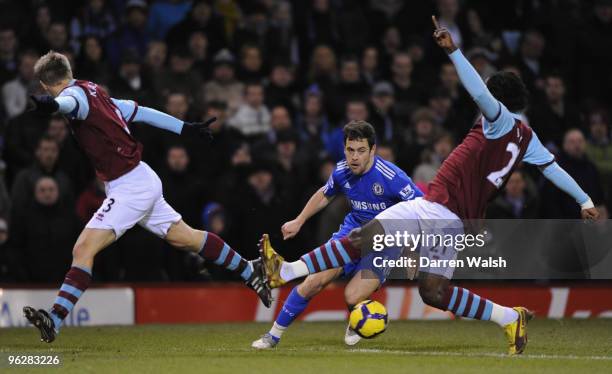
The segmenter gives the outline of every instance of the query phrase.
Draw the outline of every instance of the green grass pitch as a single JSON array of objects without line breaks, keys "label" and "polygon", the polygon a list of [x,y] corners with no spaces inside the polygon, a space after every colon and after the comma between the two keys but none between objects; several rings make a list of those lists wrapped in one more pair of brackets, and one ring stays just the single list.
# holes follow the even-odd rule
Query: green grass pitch
[{"label": "green grass pitch", "polygon": [[[64,362],[57,370],[48,368],[22,367],[11,370],[17,373],[35,372],[108,373],[315,373],[460,373],[505,373],[509,371],[541,373],[569,373],[612,372],[612,320],[536,320],[529,324],[529,346],[522,357],[506,357],[502,331],[495,324],[472,321],[391,322],[387,331],[377,338],[360,342],[356,347],[346,347],[343,342],[345,323],[296,323],[285,335],[281,344],[272,351],[254,351],[249,343],[267,330],[270,324],[254,323],[181,325],[148,325],[129,327],[108,327],[66,328],[52,345],[39,342],[35,329],[0,329],[0,351],[14,353],[61,354]],[[0,372],[8,372],[4,362],[0,367]]]}]

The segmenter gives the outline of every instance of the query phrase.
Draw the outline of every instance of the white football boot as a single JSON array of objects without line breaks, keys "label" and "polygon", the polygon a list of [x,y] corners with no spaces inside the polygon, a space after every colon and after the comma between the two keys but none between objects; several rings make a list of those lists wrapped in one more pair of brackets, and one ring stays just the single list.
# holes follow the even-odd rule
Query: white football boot
[{"label": "white football boot", "polygon": [[270,349],[275,347],[278,343],[278,341],[273,338],[269,333],[266,333],[259,339],[253,342],[251,346],[252,348],[261,349]]},{"label": "white football boot", "polygon": [[347,325],[347,327],[344,338],[345,344],[352,346],[356,345],[361,339],[361,338],[355,331],[350,328],[350,325]]}]

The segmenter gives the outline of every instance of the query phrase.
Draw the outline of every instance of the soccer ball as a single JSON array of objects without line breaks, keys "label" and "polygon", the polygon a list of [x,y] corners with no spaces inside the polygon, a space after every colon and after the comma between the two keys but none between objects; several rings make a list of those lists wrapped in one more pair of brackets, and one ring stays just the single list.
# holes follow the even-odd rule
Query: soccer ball
[{"label": "soccer ball", "polygon": [[387,312],[385,306],[379,302],[370,300],[365,300],[355,306],[350,313],[349,320],[350,327],[360,336],[367,339],[373,338],[385,331],[388,320]]}]

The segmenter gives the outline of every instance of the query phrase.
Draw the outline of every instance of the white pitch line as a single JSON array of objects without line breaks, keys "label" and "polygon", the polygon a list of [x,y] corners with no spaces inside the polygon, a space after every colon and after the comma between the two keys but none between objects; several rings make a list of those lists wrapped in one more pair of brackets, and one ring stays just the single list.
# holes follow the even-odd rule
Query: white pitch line
[{"label": "white pitch line", "polygon": [[[439,356],[462,357],[486,357],[512,359],[524,359],[547,360],[561,359],[568,360],[589,360],[612,361],[612,356],[590,356],[568,355],[527,354],[512,356],[504,353],[492,352],[450,352],[428,351],[409,351],[395,350],[373,349],[363,348],[361,349],[355,349],[337,350],[336,353],[341,353],[345,352],[354,353],[371,353],[412,356]],[[205,352],[242,352],[271,351],[269,350],[259,350],[252,348],[208,348],[203,350]],[[329,349],[315,348],[278,348],[274,351],[283,352],[329,352]]]},{"label": "white pitch line", "polygon": [[556,359],[579,360],[595,360],[612,361],[612,356],[589,356],[567,355],[528,354],[524,355],[511,356],[502,353],[484,352],[480,353],[476,352],[467,352],[463,353],[459,352],[447,352],[425,351],[409,351],[393,350],[371,349],[352,349],[348,352],[363,353],[376,353],[402,355],[415,356],[425,355],[426,356],[445,356],[478,357],[510,358],[513,359],[540,359],[547,360]]},{"label": "white pitch line", "polygon": [[[356,349],[338,349],[335,353],[341,353],[345,352],[354,353],[370,353],[413,356],[426,356],[469,357],[487,357],[507,359],[518,359],[553,360],[557,359],[568,360],[589,360],[612,361],[612,356],[590,356],[568,355],[527,354],[512,356],[503,353],[493,352],[450,352],[428,351],[413,351],[391,350],[362,348]],[[215,352],[219,353],[236,352],[254,352],[259,351],[253,348],[235,348],[219,347],[217,348],[208,348],[201,350],[204,352]],[[304,348],[284,348],[276,349],[276,351],[295,352],[329,352],[329,349],[315,348]],[[84,353],[88,351],[82,349],[68,348],[50,348],[37,351],[39,352]],[[10,348],[0,348],[0,353],[6,353],[15,351]],[[34,352],[38,350],[27,350],[27,352]],[[268,350],[260,350],[263,352]]]}]

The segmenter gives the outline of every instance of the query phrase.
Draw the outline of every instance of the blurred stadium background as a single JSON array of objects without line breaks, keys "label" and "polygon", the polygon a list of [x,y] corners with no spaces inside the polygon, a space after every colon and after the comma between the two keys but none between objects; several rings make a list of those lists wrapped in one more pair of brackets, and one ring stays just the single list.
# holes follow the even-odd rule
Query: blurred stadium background
[{"label": "blurred stadium background", "polygon": [[[247,258],[257,257],[256,243],[261,233],[268,232],[280,253],[290,260],[325,240],[337,228],[349,206],[340,198],[306,225],[295,240],[281,242],[280,224],[296,216],[310,195],[324,183],[342,154],[342,125],[351,119],[367,119],[378,131],[378,154],[402,167],[424,190],[444,159],[461,140],[476,119],[477,110],[458,80],[454,67],[432,41],[431,13],[448,29],[484,79],[499,69],[519,73],[531,92],[531,103],[524,117],[563,167],[580,183],[607,220],[612,194],[612,146],[609,129],[612,106],[612,1],[544,0],[431,0],[413,1],[391,0],[150,0],[0,0],[0,171],[0,327],[24,326],[21,305],[48,305],[70,264],[72,246],[79,232],[104,199],[103,188],[73,140],[64,117],[40,118],[26,111],[28,96],[42,90],[32,76],[35,60],[50,49],[69,55],[76,77],[104,84],[113,97],[131,99],[190,122],[214,115],[219,118],[214,127],[215,142],[204,148],[199,142],[181,142],[173,134],[135,123],[132,130],[144,145],[144,158],[162,177],[165,197],[190,225],[218,233]],[[94,283],[69,317],[68,325],[257,321],[271,321],[289,290],[275,291],[277,300],[271,309],[264,308],[248,290],[212,266],[203,273],[196,258],[174,251],[145,230],[135,228],[95,258]],[[478,282],[470,286],[482,296],[528,306],[542,316],[557,318],[612,317],[612,285],[609,281],[571,282]],[[573,200],[544,180],[538,172],[524,164],[489,208],[487,218],[521,219],[552,218],[579,219],[579,209]],[[448,319],[451,315],[425,306],[409,282],[391,282],[377,294],[388,307],[391,319]],[[315,299],[303,317],[308,320],[342,320],[347,316],[340,282]]]}]

